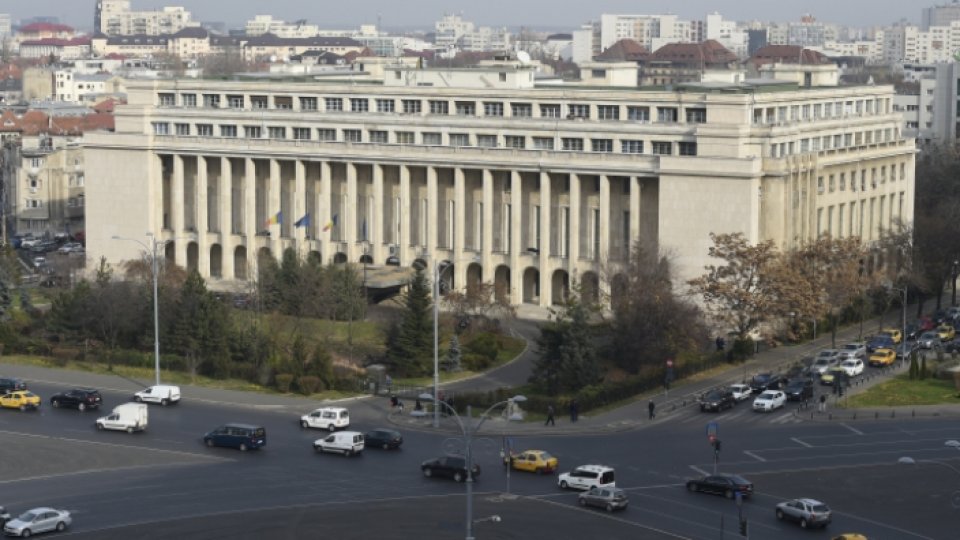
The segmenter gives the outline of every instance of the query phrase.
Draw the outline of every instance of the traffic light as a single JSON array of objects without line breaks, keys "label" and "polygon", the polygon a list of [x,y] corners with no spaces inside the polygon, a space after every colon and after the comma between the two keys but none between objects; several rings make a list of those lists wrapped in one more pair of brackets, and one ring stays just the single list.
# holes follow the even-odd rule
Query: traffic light
[{"label": "traffic light", "polygon": [[746,537],[748,536],[748,523],[746,519],[742,518],[739,523],[739,531],[741,536]]}]

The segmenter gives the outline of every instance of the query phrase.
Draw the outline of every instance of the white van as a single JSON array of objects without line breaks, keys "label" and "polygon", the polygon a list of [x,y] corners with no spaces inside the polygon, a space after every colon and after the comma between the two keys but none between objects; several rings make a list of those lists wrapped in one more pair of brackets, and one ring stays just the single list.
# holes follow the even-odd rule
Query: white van
[{"label": "white van", "polygon": [[147,405],[140,403],[125,403],[114,408],[111,414],[105,417],[99,418],[96,422],[97,429],[102,430],[121,430],[130,433],[137,431],[142,431],[146,429],[148,424],[148,409]]},{"label": "white van", "polygon": [[349,427],[350,423],[350,417],[347,409],[340,407],[328,407],[317,409],[310,413],[301,417],[300,423],[302,428],[318,428],[333,431]]},{"label": "white van", "polygon": [[316,452],[325,452],[340,453],[346,456],[350,456],[360,454],[364,449],[364,438],[362,433],[351,431],[344,431],[331,434],[324,438],[318,439],[314,442],[314,448]]},{"label": "white van", "polygon": [[134,394],[134,400],[137,402],[147,402],[158,403],[164,406],[170,404],[179,402],[181,397],[180,389],[178,386],[164,385],[154,385]]},{"label": "white van", "polygon": [[588,490],[592,488],[615,488],[615,477],[614,469],[603,465],[582,465],[567,473],[560,474],[558,478],[558,486],[563,489],[571,488],[576,489]]}]

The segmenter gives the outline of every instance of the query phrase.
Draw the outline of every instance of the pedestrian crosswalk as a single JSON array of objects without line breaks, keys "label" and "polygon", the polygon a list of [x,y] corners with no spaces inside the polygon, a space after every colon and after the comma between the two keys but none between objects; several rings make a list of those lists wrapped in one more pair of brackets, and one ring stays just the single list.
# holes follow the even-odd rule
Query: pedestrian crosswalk
[{"label": "pedestrian crosswalk", "polygon": [[768,413],[755,412],[747,407],[739,407],[720,414],[702,413],[696,409],[678,410],[675,414],[673,422],[685,424],[690,423],[701,423],[705,421],[717,421],[732,422],[740,424],[753,424],[757,425],[766,424],[780,425],[795,424],[804,422],[803,416],[797,415],[791,410],[780,410]]}]

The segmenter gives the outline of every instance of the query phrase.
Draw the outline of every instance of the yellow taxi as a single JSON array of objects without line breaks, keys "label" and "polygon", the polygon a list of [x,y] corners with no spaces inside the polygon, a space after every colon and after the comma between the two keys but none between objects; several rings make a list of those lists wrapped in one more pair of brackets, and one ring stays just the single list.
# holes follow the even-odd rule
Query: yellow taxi
[{"label": "yellow taxi", "polygon": [[896,359],[896,353],[894,350],[886,348],[878,348],[870,355],[868,363],[872,366],[879,367],[892,365]]},{"label": "yellow taxi", "polygon": [[555,472],[558,467],[558,460],[547,452],[540,450],[528,450],[518,453],[512,453],[510,457],[505,459],[505,465],[510,465],[514,470],[546,474]]},{"label": "yellow taxi", "polygon": [[859,534],[855,533],[846,533],[835,537],[831,540],[868,540],[868,538],[864,535]]},{"label": "yellow taxi", "polygon": [[831,385],[835,383],[838,378],[842,378],[846,373],[843,367],[837,366],[833,366],[828,370],[821,375],[820,380],[821,385]]},{"label": "yellow taxi", "polygon": [[953,340],[956,336],[956,332],[953,326],[946,324],[942,324],[936,328],[936,332],[939,334],[941,341],[948,341]]},{"label": "yellow taxi", "polygon": [[884,328],[880,333],[890,336],[895,345],[901,343],[902,339],[902,330],[895,328]]},{"label": "yellow taxi", "polygon": [[14,409],[19,409],[22,411],[29,409],[35,409],[40,407],[41,400],[39,396],[29,391],[16,391],[0,396],[0,407]]}]

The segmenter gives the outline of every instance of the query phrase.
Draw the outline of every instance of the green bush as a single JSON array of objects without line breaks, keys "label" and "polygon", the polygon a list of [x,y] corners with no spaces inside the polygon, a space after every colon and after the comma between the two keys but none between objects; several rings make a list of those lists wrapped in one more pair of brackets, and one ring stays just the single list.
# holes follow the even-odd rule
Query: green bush
[{"label": "green bush", "polygon": [[295,376],[291,374],[286,373],[282,373],[275,376],[275,383],[276,387],[280,392],[284,393],[288,393]]},{"label": "green bush", "polygon": [[301,392],[306,395],[309,396],[323,389],[323,385],[321,380],[319,377],[311,375],[305,375],[299,377],[297,380],[297,385]]},{"label": "green bush", "polygon": [[495,334],[485,333],[479,335],[467,343],[464,348],[467,353],[483,357],[487,360],[486,365],[488,366],[496,362],[501,346]]},{"label": "green bush", "polygon": [[473,353],[468,353],[463,356],[461,361],[463,366],[468,370],[473,371],[482,371],[487,369],[493,362],[488,357]]}]

